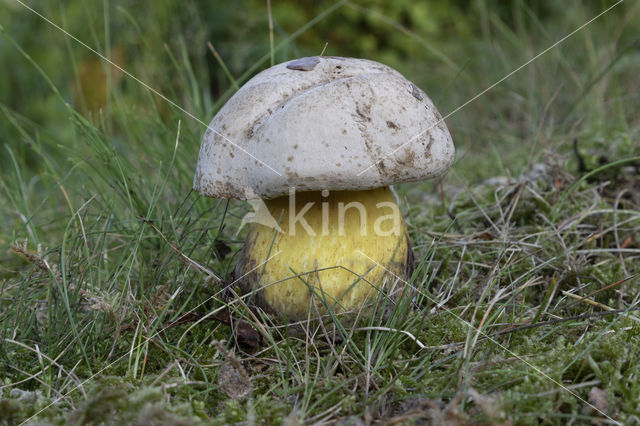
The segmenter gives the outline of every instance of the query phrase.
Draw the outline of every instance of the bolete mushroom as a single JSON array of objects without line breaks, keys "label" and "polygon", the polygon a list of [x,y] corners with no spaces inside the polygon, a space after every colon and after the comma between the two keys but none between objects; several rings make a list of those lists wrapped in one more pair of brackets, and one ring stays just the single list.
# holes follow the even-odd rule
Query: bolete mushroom
[{"label": "bolete mushroom", "polygon": [[254,301],[265,310],[294,319],[307,318],[313,294],[321,312],[329,309],[340,312],[359,309],[379,291],[398,294],[403,286],[398,278],[405,279],[411,254],[405,225],[389,185],[424,180],[443,173],[454,160],[454,147],[447,127],[431,101],[423,91],[392,68],[370,60],[322,56],[303,58],[276,65],[258,74],[245,84],[216,114],[203,138],[193,187],[202,195],[247,200],[256,198],[264,200],[262,215],[270,216],[270,221],[256,220],[249,224],[247,240],[234,270],[243,291],[255,291]]}]

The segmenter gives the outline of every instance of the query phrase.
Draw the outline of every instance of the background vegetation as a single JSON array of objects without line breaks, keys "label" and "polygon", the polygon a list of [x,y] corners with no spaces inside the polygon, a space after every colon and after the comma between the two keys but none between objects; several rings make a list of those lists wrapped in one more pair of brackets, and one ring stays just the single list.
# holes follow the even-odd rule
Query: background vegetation
[{"label": "background vegetation", "polygon": [[[0,0],[0,366],[0,422],[182,424],[337,422],[343,424],[420,422],[550,424],[606,422],[640,423],[638,272],[640,248],[640,43],[640,2],[623,2],[526,66],[519,67],[615,3],[570,1],[272,1],[270,15],[265,1],[97,1],[25,2]],[[419,266],[410,283],[419,290],[413,308],[402,305],[388,321],[373,320],[336,332],[309,323],[302,333],[290,334],[276,322],[239,302],[226,303],[220,290],[228,279],[244,234],[236,234],[247,204],[200,197],[190,189],[203,127],[239,85],[272,63],[322,52],[328,55],[367,57],[393,66],[426,91],[446,117],[459,153],[454,169],[441,180],[397,187]],[[203,317],[225,306],[232,312],[233,326],[220,315]],[[109,58],[132,76],[100,59],[90,48]]]}]

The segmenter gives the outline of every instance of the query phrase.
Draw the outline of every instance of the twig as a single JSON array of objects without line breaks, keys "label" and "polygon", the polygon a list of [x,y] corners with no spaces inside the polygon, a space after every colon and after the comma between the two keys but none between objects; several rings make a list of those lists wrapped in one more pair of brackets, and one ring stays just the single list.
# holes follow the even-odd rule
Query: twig
[{"label": "twig", "polygon": [[[576,295],[571,293],[565,295],[567,296],[576,299],[578,302],[591,297],[599,293],[607,290],[617,286],[634,278],[640,275],[640,273],[638,273],[608,285],[602,288],[592,292],[581,298],[575,298]],[[607,306],[602,309],[608,310],[612,309]],[[573,303],[569,304],[568,308],[569,307],[573,306],[576,302]],[[585,303],[591,303],[590,301]],[[602,305],[601,308],[606,305]]]},{"label": "twig", "polygon": [[574,299],[580,302],[583,302],[592,306],[597,307],[606,311],[613,311],[614,309],[609,306],[600,303],[586,297],[582,297],[573,293],[568,292],[563,290],[561,293],[566,296]]}]

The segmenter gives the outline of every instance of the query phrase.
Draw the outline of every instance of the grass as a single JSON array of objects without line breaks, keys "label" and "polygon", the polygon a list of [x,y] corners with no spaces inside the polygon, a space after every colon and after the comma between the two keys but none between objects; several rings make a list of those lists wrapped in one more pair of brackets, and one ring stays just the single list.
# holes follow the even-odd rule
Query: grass
[{"label": "grass", "polygon": [[[190,189],[203,126],[115,69],[95,60],[89,52],[15,3],[0,3],[0,55],[8,77],[0,87],[0,129],[3,140],[0,179],[0,422],[188,424],[375,422],[407,424],[446,418],[454,424],[582,424],[592,422],[639,423],[640,328],[638,260],[640,256],[640,105],[638,33],[640,6],[625,2],[446,120],[458,149],[458,158],[450,173],[436,181],[396,187],[417,257],[417,269],[409,282],[417,292],[384,320],[374,316],[344,328],[334,315],[325,324],[309,321],[292,330],[225,291],[245,230],[236,235],[247,203],[202,198]],[[569,14],[550,3],[535,9],[520,1],[505,9],[487,1],[473,3],[474,20],[440,38],[392,19],[375,5],[344,2],[327,5],[296,27],[286,27],[287,9],[273,3],[274,47],[270,50],[265,4],[254,11],[264,22],[264,35],[247,48],[230,31],[234,52],[212,39],[220,53],[216,61],[207,47],[207,22],[198,17],[196,2],[177,11],[171,2],[159,2],[148,16],[134,8],[105,1],[97,7],[70,2],[63,7],[43,6],[42,12],[111,58],[123,50],[123,67],[205,122],[250,73],[281,60],[319,52],[341,22],[365,22],[372,34],[385,30],[404,43],[371,59],[386,60],[427,91],[445,115],[613,3],[588,6],[574,1]],[[327,54],[360,56],[373,41],[363,30],[360,45],[328,45]],[[252,14],[219,6],[219,13],[234,22]],[[222,308],[230,310],[234,322],[225,321]]]}]

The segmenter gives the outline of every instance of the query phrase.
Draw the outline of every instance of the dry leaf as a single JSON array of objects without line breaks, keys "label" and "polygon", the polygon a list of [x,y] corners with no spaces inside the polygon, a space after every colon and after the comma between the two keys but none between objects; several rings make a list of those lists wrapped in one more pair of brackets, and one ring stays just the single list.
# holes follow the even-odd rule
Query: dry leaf
[{"label": "dry leaf", "polygon": [[231,398],[235,400],[241,401],[247,398],[251,393],[253,389],[253,386],[249,377],[243,367],[236,362],[230,361],[225,361],[221,366],[218,373],[218,383],[222,390]]},{"label": "dry leaf", "polygon": [[499,402],[495,396],[490,396],[481,394],[472,388],[469,388],[468,393],[472,398],[476,405],[491,422],[494,425],[504,425],[502,426],[512,425],[512,421],[506,418],[506,415],[500,406]]},{"label": "dry leaf", "polygon": [[445,426],[467,426],[471,425],[470,420],[466,414],[458,410],[458,406],[461,398],[458,396],[445,406],[441,400],[432,400],[425,398],[418,398],[406,401],[400,406],[399,410],[401,414],[388,419],[382,423],[390,425],[419,424]]},{"label": "dry leaf", "polygon": [[297,419],[298,413],[296,410],[293,410],[283,420],[281,424],[283,426],[300,426],[300,424]]},{"label": "dry leaf", "polygon": [[602,412],[607,412],[609,408],[610,404],[607,395],[605,391],[597,387],[592,387],[588,395],[588,399],[589,403],[596,407],[596,408]]},{"label": "dry leaf", "polygon": [[225,308],[215,314],[214,319],[234,329],[235,327],[235,337],[238,344],[247,349],[255,349],[259,347],[262,339],[260,333],[247,321],[240,319],[233,318],[229,309]]}]

